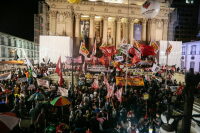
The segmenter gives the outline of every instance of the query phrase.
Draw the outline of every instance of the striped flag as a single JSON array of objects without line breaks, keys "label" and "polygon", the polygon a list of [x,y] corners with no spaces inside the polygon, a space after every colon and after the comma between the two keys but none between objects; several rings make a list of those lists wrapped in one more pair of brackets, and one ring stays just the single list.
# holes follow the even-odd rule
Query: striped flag
[{"label": "striped flag", "polygon": [[139,51],[140,49],[140,45],[133,37],[133,46],[136,47]]},{"label": "striped flag", "polygon": [[170,54],[172,49],[172,45],[170,44],[169,48],[166,50],[166,56],[168,51],[168,54]]},{"label": "striped flag", "polygon": [[153,46],[155,52],[157,52],[159,50],[159,46],[153,41],[151,41],[150,46]]}]

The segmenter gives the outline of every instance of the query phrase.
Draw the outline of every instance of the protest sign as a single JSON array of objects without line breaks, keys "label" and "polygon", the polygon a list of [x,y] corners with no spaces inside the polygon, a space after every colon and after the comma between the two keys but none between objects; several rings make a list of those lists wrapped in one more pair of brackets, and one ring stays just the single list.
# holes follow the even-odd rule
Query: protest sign
[{"label": "protest sign", "polygon": [[[143,78],[127,78],[127,85],[130,86],[144,86],[144,83]],[[125,78],[121,77],[116,77],[116,84],[118,85],[120,81],[124,87],[125,86],[126,80]]]},{"label": "protest sign", "polygon": [[38,86],[45,86],[43,87],[49,88],[49,81],[40,79],[37,79]]}]

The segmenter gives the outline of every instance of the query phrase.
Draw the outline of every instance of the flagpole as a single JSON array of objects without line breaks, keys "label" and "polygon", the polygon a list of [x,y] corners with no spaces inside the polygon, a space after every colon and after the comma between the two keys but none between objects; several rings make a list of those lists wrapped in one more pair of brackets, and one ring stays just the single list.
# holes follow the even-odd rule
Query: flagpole
[{"label": "flagpole", "polygon": [[[128,5],[127,6],[128,10],[127,15],[127,44],[128,46],[129,36],[129,0],[128,1]],[[128,70],[127,66],[128,58],[128,51],[125,52],[127,52],[126,57],[126,79],[125,90],[125,94],[127,90],[127,74]]]},{"label": "flagpole", "polygon": [[167,38],[167,52],[166,50],[167,54],[166,64],[166,68],[165,81],[165,89],[167,89],[167,78],[168,64],[168,54],[169,40],[169,28],[170,16],[170,12],[171,0],[167,1],[169,2],[169,8],[168,21],[168,25]]},{"label": "flagpole", "polygon": [[72,57],[71,61],[72,59],[72,88],[71,86],[72,90],[72,94],[74,94],[74,80],[73,73],[73,69],[74,63],[73,65],[74,61]]}]

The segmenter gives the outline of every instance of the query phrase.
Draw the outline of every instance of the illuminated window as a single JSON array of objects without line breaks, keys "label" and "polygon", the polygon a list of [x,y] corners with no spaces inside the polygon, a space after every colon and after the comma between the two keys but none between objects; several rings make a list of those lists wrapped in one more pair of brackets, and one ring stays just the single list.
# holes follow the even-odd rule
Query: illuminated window
[{"label": "illuminated window", "polygon": [[194,0],[186,0],[186,3],[189,4],[194,4]]}]

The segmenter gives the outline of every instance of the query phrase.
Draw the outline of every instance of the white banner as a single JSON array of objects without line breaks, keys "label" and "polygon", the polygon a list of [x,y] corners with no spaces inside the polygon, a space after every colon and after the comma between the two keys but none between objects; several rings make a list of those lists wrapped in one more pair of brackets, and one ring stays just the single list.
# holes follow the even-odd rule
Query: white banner
[{"label": "white banner", "polygon": [[174,92],[181,86],[168,86],[168,90],[170,88],[172,92]]},{"label": "white banner", "polygon": [[65,96],[68,97],[68,90],[60,87],[58,87],[57,95]]},{"label": "white banner", "polygon": [[4,73],[6,74],[1,74],[0,76],[0,80],[4,80],[12,78],[11,77],[11,73]]},{"label": "white banner", "polygon": [[21,82],[26,82],[27,80],[27,78],[25,77],[21,78],[18,78],[18,81]]},{"label": "white banner", "polygon": [[43,87],[49,88],[49,81],[40,79],[37,79],[38,86],[45,86]]},{"label": "white banner", "polygon": [[129,44],[125,45],[120,46],[121,50],[121,54],[122,52],[123,54],[128,55],[128,51],[132,46]]},{"label": "white banner", "polygon": [[30,86],[29,84],[28,90],[35,89],[35,85],[31,84]]}]

